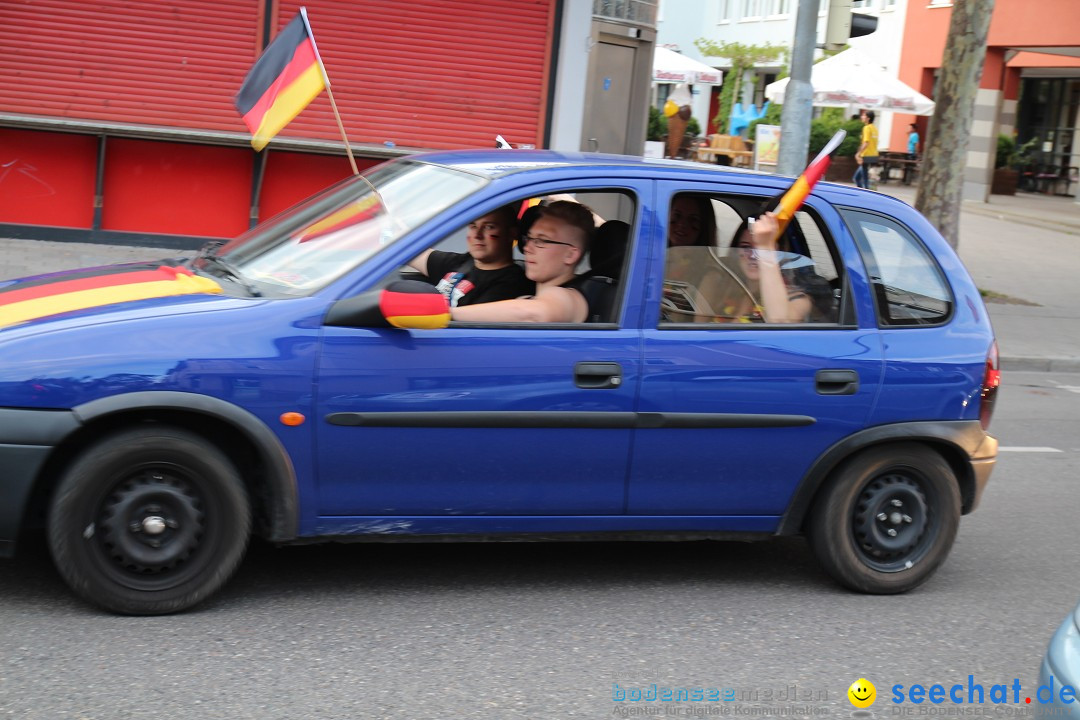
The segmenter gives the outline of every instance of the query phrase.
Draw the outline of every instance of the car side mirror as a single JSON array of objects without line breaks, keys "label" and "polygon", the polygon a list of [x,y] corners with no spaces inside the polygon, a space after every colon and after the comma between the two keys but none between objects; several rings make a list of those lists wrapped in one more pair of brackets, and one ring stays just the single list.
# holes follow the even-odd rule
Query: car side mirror
[{"label": "car side mirror", "polygon": [[444,295],[428,283],[414,280],[399,280],[391,283],[385,288],[370,291],[337,301],[329,310],[324,320],[324,325],[333,326],[379,328],[396,327],[406,329],[437,329],[447,327],[451,319],[448,301]]}]

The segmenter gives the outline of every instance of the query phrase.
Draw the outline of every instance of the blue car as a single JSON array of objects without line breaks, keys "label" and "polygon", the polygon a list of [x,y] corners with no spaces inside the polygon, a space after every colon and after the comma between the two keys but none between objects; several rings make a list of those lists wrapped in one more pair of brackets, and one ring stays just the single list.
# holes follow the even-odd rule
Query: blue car
[{"label": "blue car", "polygon": [[[926,582],[950,551],[962,515],[974,511],[996,460],[997,442],[988,432],[999,375],[994,335],[978,290],[952,249],[921,215],[900,200],[820,182],[792,218],[778,221],[773,246],[751,245],[790,179],[698,164],[624,157],[502,150],[434,153],[393,160],[335,186],[229,242],[208,245],[194,258],[81,270],[0,283],[0,553],[11,556],[24,530],[43,526],[57,569],[78,595],[115,613],[160,614],[187,609],[216,592],[235,571],[253,534],[279,544],[325,539],[718,539],[805,535],[824,570],[843,586],[865,593],[900,593]],[[587,299],[583,322],[462,319],[459,282],[468,270],[430,277],[413,269],[428,250],[474,252],[471,226],[506,207],[514,208],[515,265],[532,278],[538,246],[574,259],[574,287]],[[584,204],[596,225],[591,250],[581,258],[528,225],[557,203]]]},{"label": "blue car", "polygon": [[1080,718],[1080,646],[1080,604],[1063,621],[1051,639],[1040,667],[1038,682],[1037,703],[1033,705],[1035,717],[1050,717],[1075,719]]}]

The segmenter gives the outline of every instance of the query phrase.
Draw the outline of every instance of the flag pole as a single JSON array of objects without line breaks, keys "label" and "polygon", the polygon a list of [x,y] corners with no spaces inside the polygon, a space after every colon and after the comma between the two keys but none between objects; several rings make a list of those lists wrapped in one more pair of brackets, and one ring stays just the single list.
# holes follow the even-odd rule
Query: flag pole
[{"label": "flag pole", "polygon": [[333,113],[341,133],[348,158],[354,175],[359,175],[358,168],[354,157],[331,89],[331,85],[315,40],[306,12],[306,7],[301,6],[300,10],[308,35],[311,40],[331,105]]}]

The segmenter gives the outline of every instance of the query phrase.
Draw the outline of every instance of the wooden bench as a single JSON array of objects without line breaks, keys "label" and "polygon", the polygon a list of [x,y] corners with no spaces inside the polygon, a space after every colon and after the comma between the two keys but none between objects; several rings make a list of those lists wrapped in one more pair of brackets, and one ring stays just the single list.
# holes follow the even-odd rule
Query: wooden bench
[{"label": "wooden bench", "polygon": [[744,165],[749,166],[753,153],[747,146],[743,138],[736,135],[715,134],[710,136],[708,144],[697,147],[696,159],[700,162],[710,162],[721,156],[729,158],[732,165]]}]

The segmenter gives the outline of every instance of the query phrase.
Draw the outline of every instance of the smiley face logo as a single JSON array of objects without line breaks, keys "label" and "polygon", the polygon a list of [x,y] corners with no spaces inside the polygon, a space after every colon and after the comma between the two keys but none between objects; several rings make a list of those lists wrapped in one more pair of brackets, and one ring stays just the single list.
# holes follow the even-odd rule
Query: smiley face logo
[{"label": "smiley face logo", "polygon": [[860,678],[848,688],[848,697],[850,702],[857,708],[866,708],[873,704],[876,698],[876,689],[874,685],[864,678]]}]

